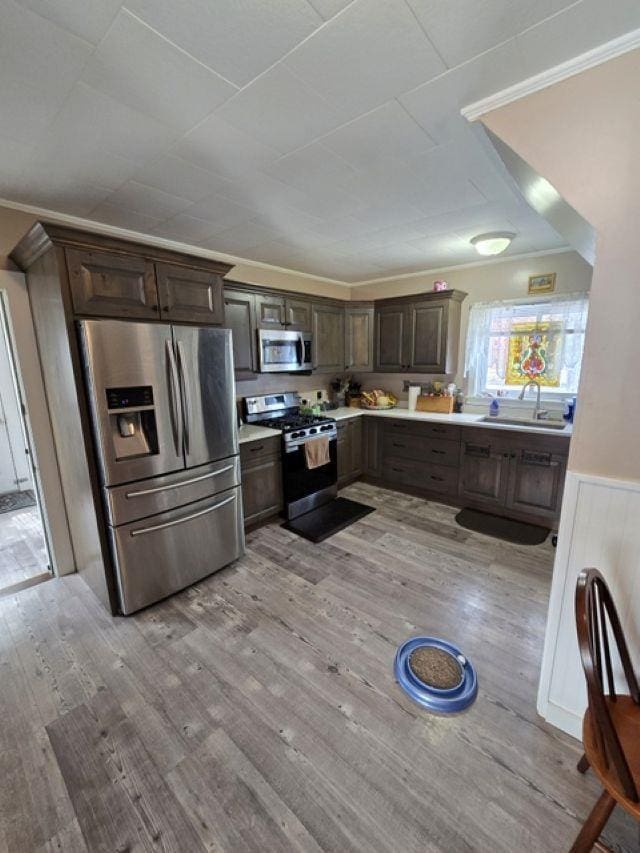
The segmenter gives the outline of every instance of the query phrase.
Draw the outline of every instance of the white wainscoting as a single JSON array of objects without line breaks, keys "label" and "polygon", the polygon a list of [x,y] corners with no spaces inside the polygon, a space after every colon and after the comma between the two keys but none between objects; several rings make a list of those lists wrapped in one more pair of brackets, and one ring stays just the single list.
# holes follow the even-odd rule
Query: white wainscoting
[{"label": "white wainscoting", "polygon": [[586,692],[577,644],[574,611],[574,594],[577,577],[584,567],[596,567],[603,573],[613,594],[636,668],[640,662],[640,482],[618,480],[569,472],[566,480],[552,585],[538,698],[538,712],[549,722],[576,737],[581,738],[581,721],[586,705]]}]

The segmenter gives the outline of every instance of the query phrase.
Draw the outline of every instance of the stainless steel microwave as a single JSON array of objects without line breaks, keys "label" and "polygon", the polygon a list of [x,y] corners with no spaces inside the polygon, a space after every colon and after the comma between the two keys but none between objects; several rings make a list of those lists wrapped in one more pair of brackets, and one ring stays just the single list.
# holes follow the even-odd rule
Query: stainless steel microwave
[{"label": "stainless steel microwave", "polygon": [[287,372],[310,371],[312,367],[312,334],[307,332],[284,330],[263,330],[258,331],[258,347],[260,372]]}]

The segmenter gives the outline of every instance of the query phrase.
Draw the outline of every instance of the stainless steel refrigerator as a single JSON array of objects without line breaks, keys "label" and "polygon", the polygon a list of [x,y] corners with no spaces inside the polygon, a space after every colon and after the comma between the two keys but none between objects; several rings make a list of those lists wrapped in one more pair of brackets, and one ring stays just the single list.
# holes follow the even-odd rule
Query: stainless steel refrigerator
[{"label": "stainless steel refrigerator", "polygon": [[79,327],[106,513],[122,613],[128,614],[161,599],[232,562],[243,553],[244,540],[231,332],[223,329],[107,320],[82,320]]}]

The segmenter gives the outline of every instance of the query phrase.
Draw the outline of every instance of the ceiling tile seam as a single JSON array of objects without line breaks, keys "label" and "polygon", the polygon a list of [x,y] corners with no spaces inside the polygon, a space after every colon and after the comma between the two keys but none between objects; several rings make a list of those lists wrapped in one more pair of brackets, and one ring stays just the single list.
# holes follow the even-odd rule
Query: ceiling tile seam
[{"label": "ceiling tile seam", "polygon": [[431,38],[428,32],[422,24],[408,0],[404,0],[404,4],[408,9],[411,15],[414,19],[420,30],[431,47],[446,69],[451,71],[451,68],[442,55]]},{"label": "ceiling tile seam", "polygon": [[582,4],[584,0],[574,0],[574,2],[570,2],[564,7],[532,24],[513,36],[512,38],[516,40],[523,35],[553,19],[565,13],[572,8]]},{"label": "ceiling tile seam", "polygon": [[[201,67],[212,73],[224,82],[231,86],[236,90],[230,97],[233,97],[241,88],[223,75],[218,71],[200,60],[174,42],[166,36],[154,28],[124,5],[120,7],[120,11],[123,11],[163,41],[169,45]],[[103,38],[100,43],[105,40]]]},{"label": "ceiling tile seam", "polygon": [[[303,39],[296,44],[258,74],[246,83],[240,87],[236,84],[232,84],[237,91],[232,94],[224,103],[219,105],[184,134],[190,133],[197,129],[202,124],[214,115],[218,109],[232,101],[248,88],[267,74],[273,69],[282,63],[282,65],[287,57],[319,32],[326,26],[342,14],[355,3],[360,0],[353,0],[328,20],[324,21]],[[319,97],[323,97],[305,82],[305,87],[310,89]],[[321,17],[315,8],[311,4],[307,3],[316,15]],[[293,75],[292,70],[287,65],[286,70]]]}]

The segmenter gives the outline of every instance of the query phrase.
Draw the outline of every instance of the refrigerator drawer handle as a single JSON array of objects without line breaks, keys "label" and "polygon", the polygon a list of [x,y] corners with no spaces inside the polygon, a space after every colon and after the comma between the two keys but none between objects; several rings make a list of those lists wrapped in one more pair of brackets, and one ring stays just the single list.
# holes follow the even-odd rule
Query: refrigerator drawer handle
[{"label": "refrigerator drawer handle", "polygon": [[236,500],[236,495],[232,495],[224,500],[212,506],[182,518],[156,525],[131,531],[130,534],[132,537],[154,532],[181,524],[205,515],[214,511],[222,507],[231,502]]},{"label": "refrigerator drawer handle", "polygon": [[184,420],[183,424],[185,451],[189,455],[191,419],[192,413],[192,408],[189,385],[186,373],[186,361],[184,349],[182,341],[177,341],[178,361],[178,369],[180,380],[180,385],[183,396],[184,404]]},{"label": "refrigerator drawer handle", "polygon": [[129,499],[154,494],[176,488],[180,488],[189,485],[211,478],[218,476],[234,469],[234,465],[228,465],[221,469],[216,471],[168,485],[162,486],[131,492],[125,493],[125,498]]},{"label": "refrigerator drawer handle", "polygon": [[182,455],[182,432],[183,428],[182,417],[179,398],[179,380],[174,350],[171,340],[165,340],[167,358],[169,365],[169,370],[170,384],[169,391],[172,428],[175,448],[178,455]]}]

